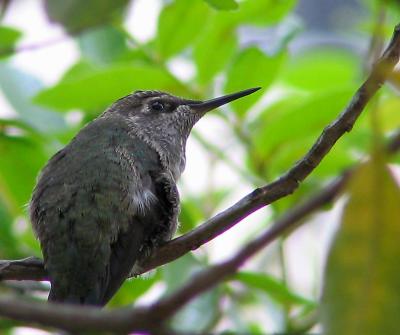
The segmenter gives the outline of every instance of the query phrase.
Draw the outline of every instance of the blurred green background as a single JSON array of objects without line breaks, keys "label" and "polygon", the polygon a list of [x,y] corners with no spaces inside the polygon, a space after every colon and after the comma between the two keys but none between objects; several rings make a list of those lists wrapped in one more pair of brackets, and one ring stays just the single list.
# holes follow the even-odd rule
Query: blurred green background
[{"label": "blurred green background", "polygon": [[[51,156],[71,139],[83,125],[99,115],[115,100],[137,89],[155,89],[190,98],[202,99],[261,85],[262,91],[209,115],[197,125],[187,147],[188,164],[180,188],[182,203],[179,234],[187,232],[255,188],[275,179],[305,154],[324,127],[343,110],[382,50],[400,16],[400,2],[371,0],[347,1],[310,0],[171,0],[102,0],[98,1],[58,0],[2,0],[0,4],[0,260],[42,255],[27,218],[27,205],[39,170]],[[346,195],[332,205],[309,217],[305,225],[279,240],[242,268],[240,273],[195,300],[170,322],[174,330],[186,333],[264,334],[276,332],[298,334],[325,332],[329,334],[396,334],[395,324],[400,310],[400,278],[396,271],[399,249],[393,241],[400,231],[400,198],[395,174],[398,157],[392,155],[390,174],[385,166],[389,159],[376,154],[374,159],[354,174]],[[228,232],[195,252],[140,278],[127,281],[109,306],[146,304],[178,287],[198,270],[229,256],[298,202],[305,199],[375,150],[400,127],[399,71],[381,91],[350,133],[344,136],[298,191],[250,217]],[[47,284],[3,282],[0,291],[46,298]],[[33,331],[1,320],[2,333],[29,334]],[[332,245],[332,238],[341,221],[341,227]],[[323,273],[328,253],[328,266],[324,278]]]}]

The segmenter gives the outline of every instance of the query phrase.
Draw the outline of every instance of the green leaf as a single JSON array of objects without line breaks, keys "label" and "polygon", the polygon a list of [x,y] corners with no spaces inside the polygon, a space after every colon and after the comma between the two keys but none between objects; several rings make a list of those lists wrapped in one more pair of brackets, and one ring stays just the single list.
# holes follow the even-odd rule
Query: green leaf
[{"label": "green leaf", "polygon": [[173,328],[184,334],[202,334],[212,324],[218,311],[219,297],[219,292],[215,289],[211,289],[194,300],[174,316],[172,322]]},{"label": "green leaf", "polygon": [[321,318],[325,335],[348,334],[362,334],[366,335],[385,334],[398,334],[398,319],[400,308],[400,273],[397,268],[400,255],[398,239],[400,235],[400,189],[382,158],[376,156],[353,173],[347,189],[349,198],[342,217],[341,227],[337,233],[329,254],[325,275],[324,287],[321,310]]},{"label": "green leaf", "polygon": [[10,259],[20,257],[22,256],[17,247],[18,246],[18,242],[15,235],[13,231],[13,218],[10,212],[5,203],[1,199],[4,195],[0,193],[0,257],[3,259]]},{"label": "green leaf", "polygon": [[195,195],[188,195],[182,200],[181,207],[181,211],[180,215],[179,220],[181,224],[179,228],[179,232],[183,234],[189,231],[194,228],[197,224],[204,220],[212,214],[221,203],[232,191],[228,189],[217,189],[206,193],[194,196]]},{"label": "green leaf", "polygon": [[323,91],[310,96],[287,92],[282,100],[270,106],[263,112],[263,116],[257,119],[250,127],[251,132],[257,154],[262,155],[267,155],[278,152],[285,144],[292,145],[294,142],[303,140],[307,137],[311,137],[315,139],[325,125],[339,114],[346,105],[354,91],[352,87]]},{"label": "green leaf", "polygon": [[33,105],[31,99],[43,86],[39,80],[33,76],[13,67],[3,63],[4,64],[0,64],[0,87],[8,101],[22,120],[33,128],[44,133],[55,133],[65,130],[66,126],[63,117],[52,111]]},{"label": "green leaf", "polygon": [[198,223],[205,219],[202,211],[198,204],[197,200],[192,198],[186,197],[181,204],[181,210],[179,218],[180,224],[179,228],[179,232],[183,234],[188,232],[194,228]]},{"label": "green leaf", "polygon": [[169,263],[162,267],[162,272],[164,281],[167,285],[167,293],[170,293],[178,289],[192,276],[194,272],[198,271],[202,268],[202,264],[191,254],[187,254],[173,262]]},{"label": "green leaf", "polygon": [[231,18],[235,24],[241,24],[264,25],[262,26],[274,24],[278,22],[293,9],[297,2],[296,0],[246,0],[241,2],[240,1],[239,10],[232,13],[225,13],[227,14],[231,14]]},{"label": "green leaf", "polygon": [[248,88],[261,86],[262,87],[261,91],[242,99],[236,101],[230,104],[238,115],[243,117],[249,108],[262,96],[262,92],[266,90],[269,87],[276,77],[285,58],[285,54],[281,53],[274,56],[269,56],[265,54],[257,47],[251,47],[241,51],[231,65],[227,73],[227,79],[224,90],[227,93],[231,93]]},{"label": "green leaf", "polygon": [[267,275],[263,273],[249,272],[241,271],[233,276],[233,279],[239,281],[244,284],[250,288],[254,288],[262,291],[268,295],[276,301],[282,304],[292,304],[311,305],[315,305],[314,302],[299,295],[293,292],[282,282],[271,276]]},{"label": "green leaf", "polygon": [[204,33],[201,35],[194,48],[194,55],[193,55],[197,68],[197,80],[200,84],[204,85],[210,82],[215,75],[224,68],[235,52],[237,45],[237,38],[235,32],[235,28],[231,23],[231,22],[224,19],[219,20],[218,16],[214,16],[209,24],[206,25],[204,29]]},{"label": "green leaf", "polygon": [[378,108],[378,112],[380,117],[380,127],[385,131],[392,131],[397,130],[400,124],[400,117],[399,113],[400,107],[400,101],[397,96],[388,96],[379,100]]},{"label": "green leaf", "polygon": [[238,8],[238,5],[236,1],[232,0],[203,0],[205,1],[214,8],[220,10],[233,10]]},{"label": "green leaf", "polygon": [[338,88],[343,85],[347,85],[354,82],[358,74],[359,62],[353,54],[346,52],[335,50],[317,50],[313,49],[292,59],[291,61],[287,63],[282,74],[281,79],[284,83],[299,89],[310,91],[319,91]]},{"label": "green leaf", "polygon": [[74,34],[90,27],[106,24],[117,19],[120,20],[122,11],[129,2],[129,0],[87,0],[83,1],[79,0],[46,0],[46,8],[47,14],[51,20],[62,24],[69,33]]},{"label": "green leaf", "polygon": [[70,67],[64,74],[60,82],[65,82],[79,80],[81,77],[90,76],[95,72],[99,70],[100,67],[92,62],[91,62],[87,60],[82,60],[81,58],[81,60]]},{"label": "green leaf", "polygon": [[40,168],[44,165],[48,157],[43,151],[43,148],[37,143],[28,138],[8,136],[0,133],[0,191],[7,201],[8,206],[14,215],[20,214],[24,213],[26,204],[27,204],[34,186],[35,180]]},{"label": "green leaf", "polygon": [[216,13],[203,23],[203,33],[199,38],[194,48],[194,58],[197,68],[197,81],[202,85],[208,84],[216,74],[223,70],[235,53],[237,46],[237,36],[236,31],[238,27],[243,24],[274,24],[287,14],[296,2],[295,0],[247,0],[240,3],[238,10],[231,12],[227,12],[221,11]]},{"label": "green leaf", "polygon": [[0,60],[3,56],[7,56],[13,52],[13,48],[15,44],[19,39],[22,35],[23,34],[19,31],[13,28],[4,26],[0,26]]},{"label": "green leaf", "polygon": [[134,303],[137,299],[149,290],[154,284],[160,280],[159,272],[155,272],[149,275],[147,274],[140,277],[130,279],[125,281],[114,297],[112,299],[107,306],[112,307],[122,306],[127,305]]},{"label": "green leaf", "polygon": [[159,54],[163,59],[167,59],[183,50],[195,41],[197,37],[202,30],[198,28],[203,26],[209,15],[209,8],[200,0],[193,0],[189,1],[185,0],[177,0],[164,7],[159,17],[158,26],[158,30],[156,42],[156,47]]},{"label": "green leaf", "polygon": [[[172,324],[173,328],[181,333],[187,334],[190,333],[204,333],[205,329],[212,323],[218,311],[219,290],[214,288],[201,295],[188,304],[172,318]],[[163,267],[163,276],[167,286],[167,293],[170,293],[178,289],[191,277],[196,275],[195,273],[203,268],[205,266],[190,254],[187,254],[173,262],[168,264]]]},{"label": "green leaf", "polygon": [[117,64],[112,66],[104,68],[89,68],[85,66],[85,71],[79,75],[76,71],[75,74],[62,79],[59,83],[52,87],[42,91],[33,99],[36,103],[63,111],[75,108],[88,110],[103,109],[116,100],[131,93],[132,91],[140,89],[156,89],[163,90],[179,95],[185,95],[186,89],[173,77],[165,70],[154,66],[131,64]]},{"label": "green leaf", "polygon": [[125,33],[111,26],[104,26],[92,29],[86,31],[78,37],[78,41],[83,57],[88,59],[96,64],[108,64],[122,59],[129,52],[126,43],[126,37]]}]

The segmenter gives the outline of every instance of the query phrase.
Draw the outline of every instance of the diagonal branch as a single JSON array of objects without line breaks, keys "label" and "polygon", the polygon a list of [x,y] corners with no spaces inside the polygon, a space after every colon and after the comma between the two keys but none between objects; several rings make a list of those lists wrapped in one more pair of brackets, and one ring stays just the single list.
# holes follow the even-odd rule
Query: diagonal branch
[{"label": "diagonal branch", "polygon": [[[106,331],[108,330],[126,332],[137,330],[151,330],[154,325],[160,325],[192,299],[232,274],[248,259],[258,251],[273,241],[285,232],[299,224],[300,220],[316,209],[331,201],[339,193],[347,178],[343,176],[332,183],[321,192],[304,203],[294,208],[256,239],[247,245],[231,258],[223,263],[217,264],[195,275],[193,279],[174,293],[160,300],[151,306],[143,308],[127,309],[122,308],[107,312],[91,307],[79,307],[64,305],[57,306],[41,303],[41,304],[18,300],[11,298],[0,298],[0,315],[7,316],[15,320],[41,324],[73,331],[98,330]],[[74,320],[73,324],[68,320]]]},{"label": "diagonal branch", "polygon": [[[141,265],[141,271],[135,274],[140,274],[172,261],[197,248],[218,236],[257,210],[273,202],[294,192],[302,181],[315,169],[341,136],[351,130],[357,119],[370,99],[382,85],[397,63],[400,55],[400,25],[396,25],[391,41],[382,56],[374,65],[369,76],[355,94],[349,104],[339,117],[326,127],[308,153],[300,160],[285,174],[273,182],[250,193],[229,208],[210,219],[203,224],[184,235],[174,239],[158,249],[147,259]],[[46,273],[40,260],[30,257],[22,260],[12,261],[0,261],[0,279],[18,279],[41,280],[46,279]]]},{"label": "diagonal branch", "polygon": [[[348,174],[344,174],[320,193],[288,212],[269,229],[244,247],[231,258],[224,262],[213,266],[199,273],[190,281],[180,289],[150,306],[131,309],[121,308],[110,311],[101,310],[91,307],[87,307],[37,303],[16,300],[11,298],[0,298],[0,315],[18,320],[75,331],[90,330],[98,330],[118,332],[126,332],[136,330],[154,330],[155,325],[162,323],[193,298],[215,285],[234,272],[247,260],[283,233],[299,224],[298,222],[313,210],[330,201],[337,195],[345,182]],[[171,261],[196,248],[222,233],[247,216],[262,207],[293,192],[304,179],[310,174],[341,136],[352,128],[356,120],[367,103],[383,83],[398,61],[400,53],[400,24],[395,29],[392,40],[383,55],[374,66],[370,75],[356,93],[349,105],[334,122],[327,126],[309,152],[284,175],[272,183],[254,191],[234,205],[184,236],[175,239],[158,249],[156,253],[143,264],[143,272]],[[398,136],[388,150],[396,150],[400,142]]]}]

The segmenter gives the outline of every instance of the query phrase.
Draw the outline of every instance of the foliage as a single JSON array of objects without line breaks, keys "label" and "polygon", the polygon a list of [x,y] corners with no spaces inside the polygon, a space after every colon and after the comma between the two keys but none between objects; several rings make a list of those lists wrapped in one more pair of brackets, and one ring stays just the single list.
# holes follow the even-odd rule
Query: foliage
[{"label": "foliage", "polygon": [[[370,161],[362,165],[352,179],[349,186],[349,200],[343,214],[342,227],[330,252],[326,272],[326,280],[321,315],[327,334],[375,334],[379,333],[390,334],[396,334],[398,323],[397,316],[400,309],[400,301],[397,295],[400,289],[400,280],[396,265],[400,251],[398,244],[393,237],[398,235],[400,231],[400,206],[400,192],[399,187],[385,163],[381,154],[377,153]],[[378,306],[385,306],[384,314]]]},{"label": "foliage", "polygon": [[[225,127],[227,136],[208,140],[200,130],[195,136],[198,145],[210,153],[206,165],[210,172],[206,187],[199,192],[188,192],[183,184],[180,234],[187,232],[231,202],[238,178],[243,186],[250,189],[277,178],[304,154],[322,130],[346,105],[364,76],[368,58],[360,50],[316,44],[298,49],[293,48],[303,30],[295,11],[297,0],[177,0],[164,2],[158,17],[157,34],[147,42],[139,42],[124,24],[124,14],[133,3],[126,0],[112,1],[48,0],[44,9],[51,21],[61,24],[79,50],[79,59],[52,85],[44,85],[41,80],[26,72],[13,62],[19,52],[16,46],[25,32],[0,23],[0,86],[2,95],[15,113],[11,118],[0,117],[0,259],[40,255],[39,247],[27,222],[26,205],[40,169],[53,154],[70,140],[80,127],[97,116],[113,101],[137,89],[157,89],[191,98],[199,99],[260,85],[262,92],[236,102],[213,115]],[[327,334],[394,334],[399,305],[399,280],[396,267],[399,251],[396,241],[399,230],[399,182],[388,172],[386,156],[375,157],[354,171],[348,190],[347,206],[340,215],[342,223],[331,248],[323,282],[313,277],[313,290],[301,290],[287,267],[290,240],[281,239],[279,249],[264,253],[244,270],[190,304],[170,322],[177,331],[203,333],[219,331],[257,334],[272,331],[304,333],[321,321],[315,318],[304,327],[305,320],[321,306],[321,319]],[[391,89],[385,89],[353,131],[340,141],[298,192],[274,204],[253,222],[249,222],[247,235],[235,237],[236,250],[275,218],[357,162],[398,128],[400,120],[398,95]],[[127,305],[161,291],[167,293],[178,287],[199,270],[212,263],[213,254],[206,244],[200,251],[182,258],[143,278],[128,280],[111,302],[111,306]],[[350,31],[363,34],[366,44],[374,30],[375,5],[387,13],[387,20],[381,23],[386,39],[399,12],[395,0],[387,8],[384,2],[365,1],[366,17]],[[226,185],[213,182],[214,173],[218,170],[216,161],[225,168],[231,169],[237,178]],[[194,74],[183,80],[170,64],[184,60],[194,68]],[[273,37],[275,48],[268,48],[251,37],[261,30]],[[74,110],[81,112],[82,120],[78,125],[66,121]],[[325,208],[324,217],[333,216],[332,208]],[[331,219],[318,225],[333,225],[335,220]],[[318,300],[322,286],[324,290],[322,304]],[[236,159],[240,151],[240,164]]]}]

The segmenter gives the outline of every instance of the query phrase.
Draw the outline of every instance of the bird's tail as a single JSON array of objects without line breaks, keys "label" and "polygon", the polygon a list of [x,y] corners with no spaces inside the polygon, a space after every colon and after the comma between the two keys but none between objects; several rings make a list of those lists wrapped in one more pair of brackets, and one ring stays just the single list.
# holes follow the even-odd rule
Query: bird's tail
[{"label": "bird's tail", "polygon": [[93,251],[84,251],[77,247],[75,243],[70,243],[67,250],[64,251],[63,257],[59,257],[55,246],[50,255],[46,260],[46,266],[49,274],[51,285],[51,289],[47,301],[74,304],[95,305],[102,306],[103,297],[109,280],[109,273],[108,266],[104,264],[106,262],[95,262],[100,258],[105,258],[110,254],[110,250],[101,251],[97,250],[97,254]]},{"label": "bird's tail", "polygon": [[[89,253],[78,252],[74,255],[73,245],[69,246],[68,251],[69,255],[63,259],[67,259],[68,264],[61,262],[53,262],[54,268],[49,268],[48,271],[50,275],[51,289],[48,299],[48,301],[78,304],[104,306],[113,296],[123,283],[128,276],[134,264],[141,256],[144,237],[143,228],[141,228],[145,225],[131,224],[127,231],[121,232],[115,242],[103,248],[106,255],[99,255],[99,249],[96,254],[87,255]],[[99,259],[103,260],[103,262],[94,261]]]}]

